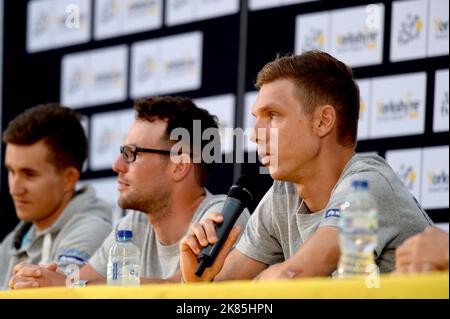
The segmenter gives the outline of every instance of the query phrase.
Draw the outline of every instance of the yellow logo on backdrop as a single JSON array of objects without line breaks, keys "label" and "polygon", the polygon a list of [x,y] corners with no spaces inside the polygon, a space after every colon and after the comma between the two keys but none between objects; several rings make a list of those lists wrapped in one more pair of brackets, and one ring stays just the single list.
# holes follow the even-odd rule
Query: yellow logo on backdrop
[{"label": "yellow logo on backdrop", "polygon": [[419,33],[423,28],[423,22],[419,19],[416,23],[416,29]]},{"label": "yellow logo on backdrop", "polygon": [[95,86],[98,87],[117,86],[121,86],[123,82],[122,75],[122,73],[114,67],[112,67],[110,71],[100,72],[96,74],[93,75],[93,81]]},{"label": "yellow logo on backdrop", "polygon": [[101,13],[101,19],[102,23],[107,23],[111,20],[112,20],[116,17],[120,10],[120,5],[118,0],[109,0],[103,7]]},{"label": "yellow logo on backdrop", "polygon": [[406,45],[412,41],[420,38],[421,31],[423,30],[423,22],[420,16],[416,15],[408,14],[406,17],[406,21],[402,22],[399,30],[397,39],[399,44]]},{"label": "yellow logo on backdrop", "polygon": [[411,171],[407,176],[407,180],[409,184],[414,184],[414,183],[416,180],[417,175],[415,171]]},{"label": "yellow logo on backdrop", "polygon": [[39,36],[49,30],[51,20],[49,15],[45,14],[41,14],[37,20],[36,22],[36,26],[33,32],[35,36]]},{"label": "yellow logo on backdrop", "polygon": [[309,35],[306,36],[304,42],[303,48],[306,50],[322,49],[325,44],[326,40],[326,38],[322,30],[312,27],[309,31]]},{"label": "yellow logo on backdrop", "polygon": [[143,82],[147,80],[152,77],[155,73],[157,67],[157,63],[155,61],[152,57],[146,57],[146,58],[142,60],[139,64],[139,66],[137,72],[137,79],[139,82]]},{"label": "yellow logo on backdrop", "polygon": [[411,191],[414,187],[414,185],[417,179],[417,174],[413,166],[405,164],[401,164],[401,165],[397,174],[399,176],[406,188]]},{"label": "yellow logo on backdrop", "polygon": [[68,91],[71,95],[72,94],[81,89],[85,83],[85,75],[84,70],[80,69],[77,69],[73,71],[72,75],[69,79],[69,84]]},{"label": "yellow logo on backdrop", "polygon": [[361,99],[360,102],[360,114],[365,112],[366,108],[367,110],[367,105],[364,100]]}]

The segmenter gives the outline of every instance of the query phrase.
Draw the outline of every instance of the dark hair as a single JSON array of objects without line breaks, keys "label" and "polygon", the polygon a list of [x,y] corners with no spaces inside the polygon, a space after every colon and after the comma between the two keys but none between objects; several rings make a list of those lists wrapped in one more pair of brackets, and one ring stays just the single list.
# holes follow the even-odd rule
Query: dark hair
[{"label": "dark hair", "polygon": [[[194,120],[200,120],[201,126],[201,134],[203,137],[203,132],[208,129],[218,129],[218,121],[216,116],[210,114],[207,110],[197,107],[190,98],[180,97],[163,96],[161,97],[154,97],[136,101],[135,105],[136,115],[136,119],[146,120],[151,122],[157,119],[167,121],[166,136],[169,142],[171,132],[177,128],[185,128],[189,133],[191,146],[194,142]],[[206,164],[202,156],[198,172],[198,181],[203,186],[208,179],[216,165],[214,161]],[[211,136],[210,139],[201,139],[201,147],[200,152],[202,153],[205,146],[211,142],[214,137]],[[220,146],[220,141],[214,140],[217,145]]]},{"label": "dark hair", "polygon": [[19,115],[9,123],[3,134],[3,142],[20,145],[31,145],[42,140],[48,147],[48,160],[54,164],[57,169],[62,169],[71,166],[75,167],[81,172],[83,164],[87,157],[87,139],[80,122],[80,115],[71,109],[60,105],[56,103],[49,103],[36,106],[28,109]]},{"label": "dark hair", "polygon": [[356,145],[358,120],[359,114],[360,102],[359,89],[357,84],[353,79],[353,74],[351,69],[343,63],[325,52],[317,51],[308,51],[298,55],[289,55],[282,57],[278,57],[273,61],[265,65],[259,73],[257,77],[256,86],[259,89],[265,84],[284,78],[290,79],[294,82],[298,89],[298,95],[301,103],[306,114],[312,113],[317,106],[329,104],[335,108],[337,115],[338,142],[344,145],[351,143]]}]

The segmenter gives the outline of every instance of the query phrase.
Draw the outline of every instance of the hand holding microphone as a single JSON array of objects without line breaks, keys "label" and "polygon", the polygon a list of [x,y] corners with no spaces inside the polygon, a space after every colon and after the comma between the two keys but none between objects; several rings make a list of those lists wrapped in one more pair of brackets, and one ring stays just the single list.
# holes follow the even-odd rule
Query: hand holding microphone
[{"label": "hand holding microphone", "polygon": [[[238,234],[237,229],[233,229],[234,225],[242,212],[253,199],[254,179],[248,176],[241,176],[233,185],[229,190],[228,195],[221,212],[223,214],[212,214],[209,219],[200,224],[194,224],[191,228],[190,232],[182,241],[180,245],[180,264],[183,276],[188,281],[198,281],[207,267],[211,267],[219,254],[221,254],[222,264],[228,251],[221,252],[222,247],[229,249],[237,238]],[[194,272],[195,267],[195,276],[191,276]],[[216,241],[211,239],[215,237]]]}]

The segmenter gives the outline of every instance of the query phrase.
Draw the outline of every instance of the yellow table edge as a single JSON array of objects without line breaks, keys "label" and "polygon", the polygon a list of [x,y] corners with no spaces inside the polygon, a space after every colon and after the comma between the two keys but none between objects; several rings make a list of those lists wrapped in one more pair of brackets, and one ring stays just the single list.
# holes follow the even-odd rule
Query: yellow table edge
[{"label": "yellow table edge", "polygon": [[373,282],[368,282],[362,278],[358,279],[337,280],[328,278],[312,278],[284,281],[261,282],[245,281],[232,281],[213,283],[169,284],[153,284],[136,287],[89,286],[82,288],[68,288],[62,287],[18,290],[14,291],[0,291],[0,299],[350,299],[449,299],[449,275],[448,271],[444,272],[414,275],[382,275],[379,282],[379,288],[368,288],[367,283],[372,286]]}]

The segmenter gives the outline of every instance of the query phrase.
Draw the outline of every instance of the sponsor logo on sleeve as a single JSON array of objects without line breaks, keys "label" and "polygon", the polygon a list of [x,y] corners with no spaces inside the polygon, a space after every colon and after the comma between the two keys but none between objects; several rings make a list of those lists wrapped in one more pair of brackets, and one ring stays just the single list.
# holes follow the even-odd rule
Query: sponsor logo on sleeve
[{"label": "sponsor logo on sleeve", "polygon": [[335,217],[338,218],[340,217],[340,210],[338,209],[329,209],[326,211],[325,218]]}]

